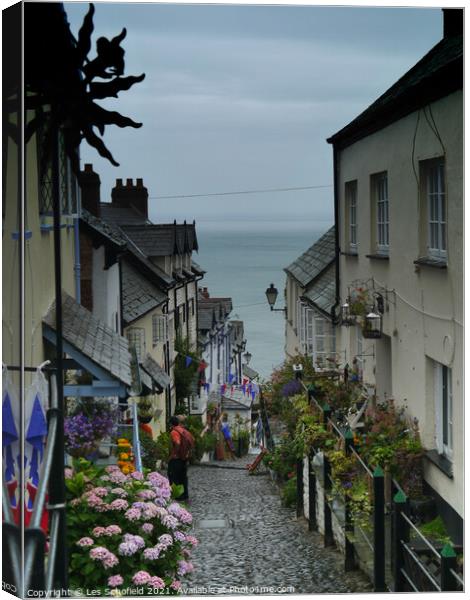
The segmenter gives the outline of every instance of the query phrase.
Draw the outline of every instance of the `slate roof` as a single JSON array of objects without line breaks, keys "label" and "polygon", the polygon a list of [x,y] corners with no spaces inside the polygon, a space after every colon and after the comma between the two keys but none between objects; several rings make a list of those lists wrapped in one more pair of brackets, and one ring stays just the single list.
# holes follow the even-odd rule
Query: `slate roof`
[{"label": "slate roof", "polygon": [[193,272],[197,275],[204,275],[206,272],[200,265],[193,260],[191,260],[191,268]]},{"label": "slate roof", "polygon": [[80,221],[90,228],[96,233],[103,237],[110,242],[113,243],[119,247],[126,247],[126,239],[119,230],[119,229],[107,223],[103,220],[95,216],[84,208],[82,208],[80,212]]},{"label": "slate roof", "polygon": [[126,207],[121,206],[108,202],[101,202],[100,205],[101,213],[101,217],[110,223],[116,226],[129,225],[140,225],[148,223],[150,222],[145,216],[132,206]]},{"label": "slate roof", "polygon": [[[106,370],[123,383],[130,386],[132,382],[131,369],[131,357],[127,339],[121,336],[110,327],[98,319],[89,311],[78,303],[66,293],[62,292],[62,315],[63,339],[100,367]],[[55,331],[55,317],[56,311],[54,302],[43,319],[43,323]]]},{"label": "slate roof", "polygon": [[125,233],[142,251],[147,257],[170,256],[176,253],[182,254],[191,252],[198,249],[196,233],[194,224],[142,224],[138,225],[120,225]]},{"label": "slate roof", "polygon": [[436,45],[417,63],[371,105],[363,112],[346,126],[329,138],[327,142],[344,147],[372,133],[418,109],[463,87],[463,35],[453,35],[444,38]]},{"label": "slate roof", "polygon": [[160,389],[161,393],[170,383],[170,378],[160,365],[147,353],[144,360],[142,364],[143,369],[150,375]]},{"label": "slate roof", "polygon": [[335,227],[333,226],[323,235],[305,252],[286,268],[283,270],[288,274],[298,281],[302,287],[306,287],[310,283],[325,269],[326,269],[335,258]]},{"label": "slate roof", "polygon": [[247,377],[251,380],[253,380],[259,377],[259,373],[247,365],[245,364],[246,365],[242,365],[242,374]]},{"label": "slate roof", "polygon": [[322,275],[317,278],[314,282],[301,297],[321,310],[329,314],[331,313],[331,310],[335,303],[335,294],[336,290],[335,285],[335,264],[333,263]]},{"label": "slate roof", "polygon": [[122,302],[123,318],[126,323],[130,323],[134,321],[147,313],[151,310],[162,304],[167,300],[167,296],[154,285],[138,270],[126,261],[123,261],[121,269],[122,283]]},{"label": "slate roof", "polygon": [[211,330],[215,322],[223,322],[229,315],[232,309],[232,298],[206,298],[200,295],[199,294],[198,303],[198,329],[201,331]]}]

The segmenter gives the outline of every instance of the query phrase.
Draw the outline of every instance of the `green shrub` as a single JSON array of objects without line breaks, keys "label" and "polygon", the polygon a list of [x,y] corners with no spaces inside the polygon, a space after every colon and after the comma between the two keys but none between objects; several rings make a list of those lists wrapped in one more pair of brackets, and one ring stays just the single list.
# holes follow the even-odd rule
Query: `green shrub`
[{"label": "green shrub", "polygon": [[281,500],[283,505],[287,507],[295,506],[297,499],[297,478],[294,476],[287,481],[281,490]]},{"label": "green shrub", "polygon": [[171,445],[170,436],[169,432],[161,432],[155,441],[156,446],[155,449],[155,455],[157,460],[161,460],[165,462],[168,462],[170,454],[171,449]]},{"label": "green shrub", "polygon": [[441,516],[439,516],[427,523],[420,526],[419,529],[424,536],[429,538],[434,541],[444,544],[451,543],[451,539],[449,535],[444,522]]},{"label": "green shrub", "polygon": [[148,432],[141,431],[140,436],[141,454],[143,467],[151,470],[155,470],[156,465],[156,461],[160,459],[159,452],[159,445]]}]

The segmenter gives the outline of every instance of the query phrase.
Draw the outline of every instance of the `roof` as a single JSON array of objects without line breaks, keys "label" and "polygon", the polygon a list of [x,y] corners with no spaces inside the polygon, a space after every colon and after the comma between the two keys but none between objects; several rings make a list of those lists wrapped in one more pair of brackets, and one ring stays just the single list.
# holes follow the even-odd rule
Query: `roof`
[{"label": "roof", "polygon": [[436,45],[415,65],[363,112],[346,126],[326,140],[340,147],[345,147],[428,104],[463,88],[463,35],[449,35],[443,39]]},{"label": "roof", "polygon": [[142,364],[143,369],[150,375],[162,392],[170,383],[170,378],[160,365],[147,353],[144,360]]},{"label": "roof", "polygon": [[192,258],[191,263],[191,268],[193,272],[197,275],[203,275],[207,272],[201,267],[200,267],[198,263],[196,263]]},{"label": "roof", "polygon": [[214,324],[223,322],[226,320],[232,309],[232,298],[207,298],[199,294],[198,303],[198,330],[211,330]]},{"label": "roof", "polygon": [[122,302],[123,318],[126,323],[130,323],[141,317],[153,309],[167,301],[167,295],[162,292],[154,285],[138,270],[126,261],[122,261],[122,268],[121,272],[122,282]]},{"label": "roof", "polygon": [[286,268],[283,270],[288,274],[298,281],[302,287],[306,287],[310,283],[324,270],[328,267],[335,258],[335,227],[333,226],[323,235],[305,252]]},{"label": "roof", "polygon": [[322,311],[330,315],[335,302],[335,294],[336,290],[335,283],[335,265],[333,262],[325,272],[320,275],[301,297]]},{"label": "roof", "polygon": [[170,256],[176,254],[190,253],[198,248],[195,226],[195,224],[151,224],[129,225],[121,225],[121,227],[126,234],[142,251],[147,257]]},{"label": "roof", "polygon": [[[131,385],[132,381],[131,372],[131,357],[127,339],[121,336],[110,327],[98,319],[89,311],[78,303],[66,293],[62,291],[62,323],[63,339],[97,365],[108,371],[119,380],[127,385]],[[54,301],[43,319],[43,323],[55,331],[56,327],[56,309]]]},{"label": "roof", "polygon": [[118,229],[112,226],[101,219],[95,216],[87,210],[81,207],[80,216],[80,223],[84,225],[103,238],[108,241],[122,248],[126,246],[126,239]]},{"label": "roof", "polygon": [[259,377],[259,373],[247,365],[245,364],[243,365],[242,366],[242,374],[247,377],[251,380],[253,380]]},{"label": "roof", "polygon": [[116,226],[129,225],[140,225],[148,223],[150,222],[145,216],[132,206],[126,207],[121,206],[108,202],[100,202],[101,216],[108,222]]}]

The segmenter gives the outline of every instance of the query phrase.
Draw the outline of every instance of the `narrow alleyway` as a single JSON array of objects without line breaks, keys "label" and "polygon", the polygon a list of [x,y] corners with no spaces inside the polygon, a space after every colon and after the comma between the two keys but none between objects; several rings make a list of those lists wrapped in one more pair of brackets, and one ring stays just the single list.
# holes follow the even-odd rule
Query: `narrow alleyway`
[{"label": "narrow alleyway", "polygon": [[243,467],[255,457],[249,456],[237,462],[212,463],[214,466],[192,466],[189,472],[189,482],[191,501],[190,509],[194,517],[194,533],[200,542],[193,554],[194,571],[185,581],[187,594],[282,593],[338,593],[371,591],[371,585],[359,571],[344,573],[342,563],[343,558],[335,549],[324,548],[321,536],[308,531],[305,521],[296,519],[295,509],[283,507],[276,487],[267,474],[250,476]]}]

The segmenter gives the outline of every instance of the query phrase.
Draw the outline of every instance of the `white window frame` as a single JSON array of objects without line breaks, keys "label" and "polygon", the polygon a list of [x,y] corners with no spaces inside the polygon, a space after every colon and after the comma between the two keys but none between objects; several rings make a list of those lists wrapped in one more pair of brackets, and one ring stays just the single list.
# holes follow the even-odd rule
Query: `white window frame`
[{"label": "white window frame", "polygon": [[427,245],[428,255],[436,257],[443,258],[447,258],[447,235],[446,212],[445,171],[445,164],[443,159],[438,161],[433,161],[425,167],[426,187],[427,217]]},{"label": "white window frame", "polygon": [[138,362],[142,361],[146,351],[145,338],[145,329],[140,327],[132,327],[127,330],[126,335],[130,347],[135,347],[136,351]]},{"label": "white window frame", "polygon": [[347,209],[347,242],[350,250],[356,253],[357,249],[357,181],[353,181],[345,183],[346,211]]},{"label": "white window frame", "polygon": [[389,205],[388,182],[388,177],[386,172],[375,176],[375,191],[376,213],[377,251],[382,254],[388,254],[389,250]]},{"label": "white window frame", "polygon": [[152,343],[154,347],[159,343],[165,343],[168,338],[168,334],[167,315],[152,315]]},{"label": "white window frame", "polygon": [[435,406],[436,422],[435,434],[436,448],[439,454],[444,455],[448,460],[452,461],[453,455],[453,424],[452,369],[438,362],[434,361]]}]

